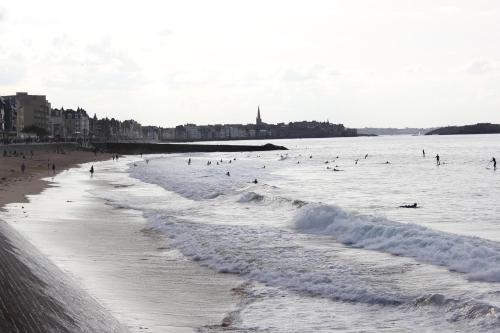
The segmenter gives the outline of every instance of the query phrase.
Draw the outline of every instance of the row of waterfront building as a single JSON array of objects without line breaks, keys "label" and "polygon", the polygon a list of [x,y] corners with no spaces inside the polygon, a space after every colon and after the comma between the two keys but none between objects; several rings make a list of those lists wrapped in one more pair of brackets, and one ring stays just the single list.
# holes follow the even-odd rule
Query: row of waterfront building
[{"label": "row of waterfront building", "polygon": [[52,108],[45,95],[30,95],[20,91],[14,95],[0,96],[0,137],[3,142],[11,142],[43,137],[50,140],[61,141],[78,141],[82,143],[92,141],[124,141],[129,140],[138,141],[142,140],[153,141],[191,141],[216,140],[294,138],[357,136],[357,129],[349,129],[340,124],[334,124],[327,122],[308,121],[272,124],[263,123],[258,107],[256,122],[252,124],[224,124],[199,126],[194,124],[179,125],[173,128],[164,128],[156,126],[143,126],[134,120],[119,121],[113,118],[104,118],[98,119],[96,115],[91,118],[85,109],[79,107],[75,109]]}]

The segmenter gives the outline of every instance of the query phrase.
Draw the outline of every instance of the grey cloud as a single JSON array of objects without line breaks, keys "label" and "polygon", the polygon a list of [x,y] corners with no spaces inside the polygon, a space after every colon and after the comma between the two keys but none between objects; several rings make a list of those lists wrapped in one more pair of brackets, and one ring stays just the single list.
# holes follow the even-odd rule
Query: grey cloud
[{"label": "grey cloud", "polygon": [[107,39],[103,39],[95,43],[80,46],[65,36],[61,36],[53,40],[53,44],[57,46],[53,52],[47,54],[46,61],[52,66],[58,68],[57,74],[47,79],[46,84],[53,86],[71,86],[81,88],[106,89],[130,89],[138,87],[146,82],[143,75],[139,64],[124,51],[116,47]]},{"label": "grey cloud", "polygon": [[0,63],[0,85],[11,85],[15,84],[19,82],[24,78],[25,74],[25,72],[23,68],[10,64],[4,64]]},{"label": "grey cloud", "polygon": [[64,34],[62,35],[60,35],[54,38],[52,42],[52,45],[57,48],[66,48],[74,46],[74,42],[73,41],[68,35]]},{"label": "grey cloud", "polygon": [[169,29],[165,29],[160,31],[159,30],[158,35],[162,37],[166,37],[170,36],[173,32],[173,31]]},{"label": "grey cloud", "polygon": [[489,73],[493,71],[494,71],[494,67],[490,62],[486,61],[475,61],[465,67],[465,72],[472,75],[480,75]]},{"label": "grey cloud", "polygon": [[328,71],[328,75],[333,76],[339,76],[343,74],[338,70],[334,69],[333,69],[332,69]]},{"label": "grey cloud", "polygon": [[318,64],[308,68],[296,69],[289,69],[284,73],[283,78],[286,81],[303,81],[317,79],[322,72],[324,72],[325,68],[323,65]]}]

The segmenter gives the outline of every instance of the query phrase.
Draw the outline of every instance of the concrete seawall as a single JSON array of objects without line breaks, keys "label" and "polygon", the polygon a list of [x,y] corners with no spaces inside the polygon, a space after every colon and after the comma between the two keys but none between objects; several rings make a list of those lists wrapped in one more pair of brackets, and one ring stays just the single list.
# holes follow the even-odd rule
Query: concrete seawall
[{"label": "concrete seawall", "polygon": [[3,154],[4,150],[11,153],[15,151],[19,154],[23,153],[28,156],[31,152],[31,151],[36,152],[42,151],[47,152],[54,152],[57,150],[71,151],[79,148],[79,145],[75,143],[34,143],[32,144],[18,144],[4,145],[0,145],[0,154]]},{"label": "concrete seawall", "polygon": [[8,225],[0,219],[0,332],[117,332],[128,332],[128,330],[119,323],[96,301],[80,289],[58,268]]}]

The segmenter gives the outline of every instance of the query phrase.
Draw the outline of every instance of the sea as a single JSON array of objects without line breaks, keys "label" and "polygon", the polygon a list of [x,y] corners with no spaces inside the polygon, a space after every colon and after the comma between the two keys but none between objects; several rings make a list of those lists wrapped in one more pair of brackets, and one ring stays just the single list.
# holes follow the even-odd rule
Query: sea
[{"label": "sea", "polygon": [[[89,193],[115,208],[136,211],[147,221],[143,229],[158,236],[165,245],[179,253],[177,260],[184,260],[220,276],[234,277],[237,284],[228,291],[238,300],[219,325],[200,325],[195,331],[203,332],[500,332],[500,170],[493,169],[492,157],[500,158],[500,135],[471,135],[467,136],[400,136],[275,140],[268,142],[287,147],[285,151],[174,154],[130,156],[96,165],[96,177],[114,186],[90,188]],[[230,144],[263,144],[263,141],[235,141]],[[436,155],[440,155],[440,166],[436,162]],[[418,208],[402,208],[415,204]]]}]

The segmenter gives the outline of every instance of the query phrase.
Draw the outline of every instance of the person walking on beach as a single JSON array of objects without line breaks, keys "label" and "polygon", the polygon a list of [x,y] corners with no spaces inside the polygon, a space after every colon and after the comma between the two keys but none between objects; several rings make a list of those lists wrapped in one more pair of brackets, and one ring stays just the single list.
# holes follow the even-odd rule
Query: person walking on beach
[{"label": "person walking on beach", "polygon": [[440,157],[438,153],[435,158],[436,158],[436,165],[438,165],[439,167],[440,163]]},{"label": "person walking on beach", "polygon": [[425,150],[424,149],[422,150],[423,158],[425,158]]},{"label": "person walking on beach", "polygon": [[493,165],[493,169],[496,170],[497,166],[496,168],[496,160],[494,156],[490,162],[491,163],[492,161]]},{"label": "person walking on beach", "polygon": [[54,176],[55,174],[55,172],[56,168],[55,163],[52,163],[52,170]]},{"label": "person walking on beach", "polygon": [[26,167],[24,161],[21,165],[21,171],[24,175]]}]

